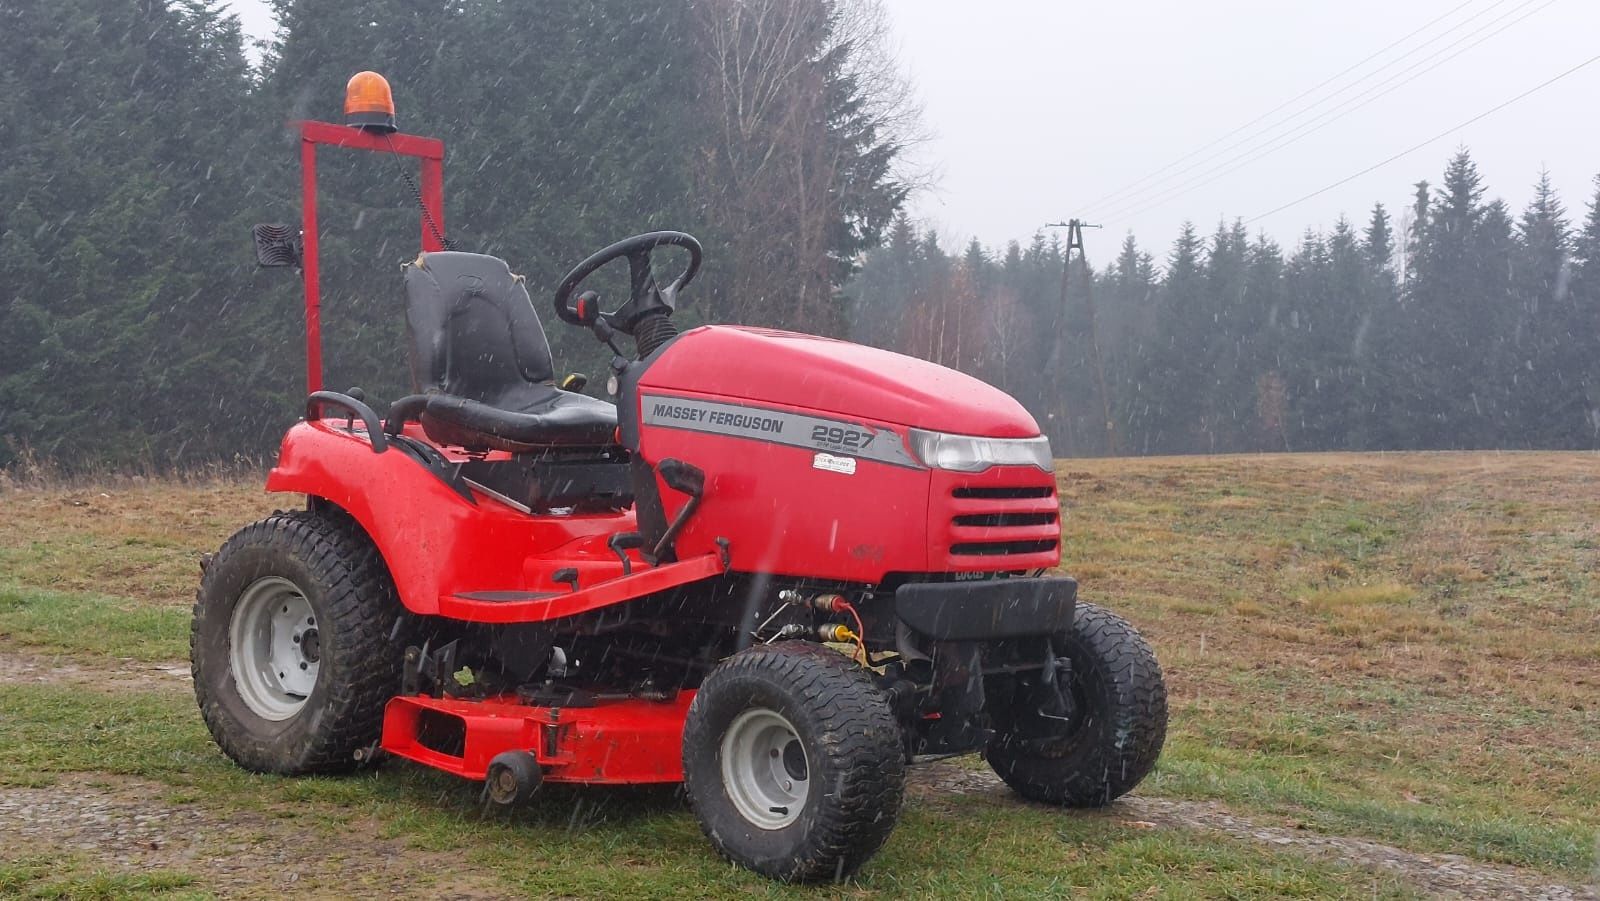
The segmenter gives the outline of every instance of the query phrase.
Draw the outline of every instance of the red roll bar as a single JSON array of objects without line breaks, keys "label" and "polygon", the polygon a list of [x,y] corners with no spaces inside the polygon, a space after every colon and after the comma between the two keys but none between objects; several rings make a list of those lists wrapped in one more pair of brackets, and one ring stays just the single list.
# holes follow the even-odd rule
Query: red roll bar
[{"label": "red roll bar", "polygon": [[316,147],[322,145],[415,157],[421,159],[421,178],[420,189],[424,212],[421,216],[421,246],[424,252],[443,250],[440,238],[444,233],[442,170],[444,143],[437,139],[405,134],[375,134],[357,128],[316,121],[295,122],[300,134],[302,207],[303,269],[306,317],[307,392],[322,391],[322,377],[316,186]]}]

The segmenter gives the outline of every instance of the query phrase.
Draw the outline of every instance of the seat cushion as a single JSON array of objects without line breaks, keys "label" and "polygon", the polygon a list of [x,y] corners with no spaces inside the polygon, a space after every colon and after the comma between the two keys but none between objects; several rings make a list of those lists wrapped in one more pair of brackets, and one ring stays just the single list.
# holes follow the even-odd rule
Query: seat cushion
[{"label": "seat cushion", "polygon": [[545,384],[526,383],[498,398],[495,406],[455,395],[431,394],[420,418],[425,431],[434,441],[476,449],[489,448],[521,453],[545,447],[600,447],[616,444],[617,415],[615,405],[589,396],[564,391]]}]

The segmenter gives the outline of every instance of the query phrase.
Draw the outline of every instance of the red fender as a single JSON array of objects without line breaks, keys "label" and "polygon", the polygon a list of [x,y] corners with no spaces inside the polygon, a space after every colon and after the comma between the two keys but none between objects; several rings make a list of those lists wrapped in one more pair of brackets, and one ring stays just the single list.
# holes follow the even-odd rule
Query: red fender
[{"label": "red fender", "polygon": [[326,419],[296,424],[285,434],[277,463],[267,480],[267,491],[300,493],[329,501],[352,515],[378,547],[407,609],[420,614],[441,613],[441,597],[482,592],[571,590],[550,580],[550,574],[565,566],[577,567],[585,584],[621,575],[621,564],[604,543],[611,534],[635,529],[632,511],[533,517],[483,496],[470,503],[410,456],[396,448],[375,454],[360,428],[347,429],[343,420]]}]

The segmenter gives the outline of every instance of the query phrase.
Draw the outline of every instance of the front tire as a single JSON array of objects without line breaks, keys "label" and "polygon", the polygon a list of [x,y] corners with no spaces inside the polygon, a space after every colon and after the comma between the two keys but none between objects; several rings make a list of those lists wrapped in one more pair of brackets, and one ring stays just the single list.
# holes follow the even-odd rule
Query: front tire
[{"label": "front tire", "polygon": [[389,639],[403,610],[380,554],[354,521],[344,516],[302,511],[276,514],[243,528],[228,540],[206,567],[195,605],[191,630],[191,666],[197,701],[211,735],[223,751],[238,764],[255,772],[297,775],[348,771],[357,767],[356,752],[378,741],[385,702],[399,691],[402,656]]},{"label": "front tire", "polygon": [[903,796],[905,760],[900,730],[887,700],[863,670],[843,654],[823,646],[797,641],[748,648],[725,661],[703,682],[688,712],[684,735],[685,783],[690,803],[707,837],[725,858],[764,875],[786,882],[841,880],[852,874],[884,844],[897,820]]},{"label": "front tire", "polygon": [[1152,769],[1164,744],[1168,717],[1166,688],[1158,662],[1142,636],[1122,618],[1093,604],[1078,604],[1071,629],[1052,639],[1056,653],[1070,660],[1070,691],[1073,709],[1065,722],[1041,717],[1036,695],[1019,687],[1009,707],[995,712],[996,733],[984,755],[996,773],[1018,794],[1030,800],[1070,807],[1103,807],[1135,787]]}]

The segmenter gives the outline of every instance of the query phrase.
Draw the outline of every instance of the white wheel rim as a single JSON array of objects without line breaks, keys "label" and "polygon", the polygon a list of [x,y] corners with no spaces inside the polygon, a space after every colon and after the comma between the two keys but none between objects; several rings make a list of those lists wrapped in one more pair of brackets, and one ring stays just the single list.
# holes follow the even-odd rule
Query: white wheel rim
[{"label": "white wheel rim", "polygon": [[288,720],[300,711],[315,686],[320,667],[321,643],[313,610],[301,591],[289,580],[279,577],[264,577],[254,582],[243,591],[232,613],[229,632],[229,654],[231,671],[241,699],[252,712],[268,721]]},{"label": "white wheel rim", "polygon": [[723,782],[728,795],[741,815],[752,824],[766,830],[780,829],[794,822],[799,816],[809,795],[809,758],[794,728],[786,718],[767,708],[753,708],[740,714],[729,727],[721,743],[721,765]]}]

